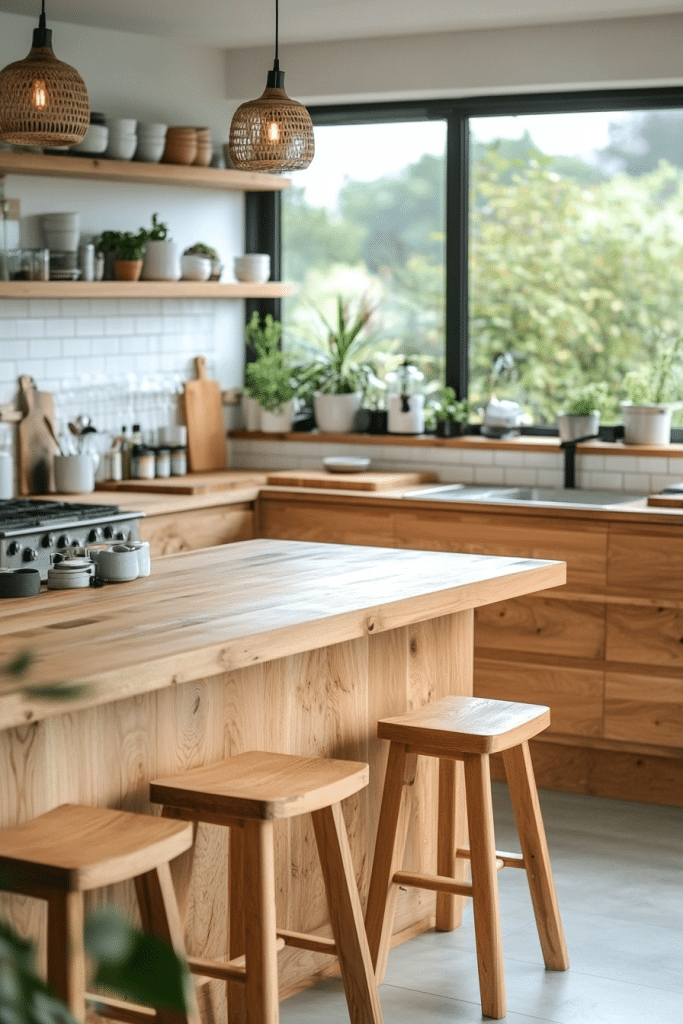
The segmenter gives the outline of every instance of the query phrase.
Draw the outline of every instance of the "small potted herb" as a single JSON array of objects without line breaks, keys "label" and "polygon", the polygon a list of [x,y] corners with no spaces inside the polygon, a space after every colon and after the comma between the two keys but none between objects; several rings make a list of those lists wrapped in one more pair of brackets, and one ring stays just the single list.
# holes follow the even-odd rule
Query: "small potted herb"
[{"label": "small potted herb", "polygon": [[202,242],[197,242],[185,249],[182,256],[190,256],[201,257],[209,260],[211,265],[210,280],[219,280],[223,269],[223,265],[216,249]]},{"label": "small potted herb", "polygon": [[681,362],[683,355],[683,335],[674,340],[661,337],[656,345],[653,357],[638,369],[628,372],[623,379],[627,400],[621,404],[625,443],[644,444],[666,444],[670,442],[672,412],[683,397],[683,369]]},{"label": "small potted herb", "polygon": [[116,279],[120,281],[139,281],[143,265],[143,258],[145,253],[146,237],[145,232],[138,233],[124,232],[117,237],[114,253],[114,271]]},{"label": "small potted herb", "polygon": [[590,382],[578,388],[567,402],[565,410],[557,414],[557,421],[560,441],[564,442],[598,435],[602,410],[606,407],[609,395],[607,382]]},{"label": "small potted herb", "polygon": [[451,386],[443,388],[437,400],[432,403],[432,407],[435,420],[435,431],[437,436],[444,437],[458,436],[464,433],[467,425],[470,413],[469,399],[457,399],[455,391]]},{"label": "small potted herb", "polygon": [[152,217],[152,225],[151,229],[140,228],[140,233],[145,233],[147,244],[142,273],[142,280],[165,280],[176,281],[181,278],[180,251],[178,244],[168,237],[168,225],[158,220],[158,214],[154,213]]},{"label": "small potted herb", "polygon": [[[262,320],[255,310],[246,330],[246,340],[256,354],[256,358],[245,366],[245,389],[246,397],[259,404],[259,424],[251,427],[266,432],[282,433],[290,430],[293,417],[293,400],[298,393],[299,385],[296,366],[291,355],[282,351],[280,344],[282,325],[269,314]],[[249,429],[249,414],[245,405],[245,418]]]}]

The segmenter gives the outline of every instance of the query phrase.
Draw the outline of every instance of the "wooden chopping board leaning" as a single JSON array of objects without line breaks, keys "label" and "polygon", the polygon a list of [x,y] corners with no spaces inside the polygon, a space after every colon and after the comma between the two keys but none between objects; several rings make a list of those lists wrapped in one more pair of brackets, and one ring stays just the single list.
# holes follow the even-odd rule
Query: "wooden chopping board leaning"
[{"label": "wooden chopping board leaning", "polygon": [[227,468],[226,431],[224,419],[221,388],[217,381],[206,378],[206,365],[204,356],[198,356],[194,360],[198,379],[184,382],[184,401],[187,430],[187,445],[188,467],[190,472],[214,471]]},{"label": "wooden chopping board leaning", "polygon": [[34,379],[29,375],[24,375],[19,378],[20,390],[20,401],[25,414],[18,424],[18,466],[19,490],[21,495],[44,494],[55,491],[53,464],[53,456],[60,452],[52,435],[56,433],[56,426],[53,399],[51,393],[38,391]]}]

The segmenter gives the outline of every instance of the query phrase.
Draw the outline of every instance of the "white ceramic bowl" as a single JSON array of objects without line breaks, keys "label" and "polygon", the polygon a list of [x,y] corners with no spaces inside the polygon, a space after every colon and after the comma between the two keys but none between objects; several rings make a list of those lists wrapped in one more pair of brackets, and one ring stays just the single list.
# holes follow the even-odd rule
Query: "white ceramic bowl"
[{"label": "white ceramic bowl", "polygon": [[79,228],[80,216],[78,212],[66,212],[62,213],[52,213],[41,215],[41,222],[44,227],[64,229],[67,228]]},{"label": "white ceramic bowl", "polygon": [[165,138],[161,136],[157,138],[148,138],[140,135],[137,140],[137,147],[135,151],[135,159],[139,161],[156,163],[160,161],[165,149]]},{"label": "white ceramic bowl", "polygon": [[270,256],[267,254],[251,254],[234,258],[234,274],[238,281],[263,283],[269,280],[270,276]]},{"label": "white ceramic bowl", "polygon": [[137,126],[137,120],[129,118],[108,118],[106,122],[111,132],[135,133]]},{"label": "white ceramic bowl", "polygon": [[71,148],[71,152],[76,152],[90,154],[99,154],[104,152],[107,147],[109,135],[108,129],[105,125],[90,124],[89,128],[84,139],[79,143]]},{"label": "white ceramic bowl", "polygon": [[135,135],[116,137],[112,138],[111,133],[106,152],[106,156],[113,159],[127,161],[132,159],[137,147],[137,138]]},{"label": "white ceramic bowl", "polygon": [[211,260],[207,257],[195,254],[184,254],[181,258],[181,271],[183,280],[201,281],[207,281],[211,275]]}]

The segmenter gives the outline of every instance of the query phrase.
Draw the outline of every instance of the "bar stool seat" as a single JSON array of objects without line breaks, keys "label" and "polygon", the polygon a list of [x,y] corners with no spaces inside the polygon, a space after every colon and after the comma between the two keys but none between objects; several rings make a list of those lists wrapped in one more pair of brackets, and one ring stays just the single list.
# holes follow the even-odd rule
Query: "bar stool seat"
[{"label": "bar stool seat", "polygon": [[[173,777],[154,780],[149,787],[152,801],[164,805],[163,814],[195,821],[229,826],[229,850],[230,960],[217,962],[189,957],[190,968],[194,973],[228,981],[228,1020],[232,1023],[246,1019],[247,1024],[276,1024],[279,1020],[278,980],[276,952],[286,945],[327,953],[338,958],[351,1021],[355,1024],[381,1024],[382,1017],[340,801],[368,785],[369,771],[365,763],[251,751]],[[273,821],[311,813],[334,939],[291,931],[276,927]]]},{"label": "bar stool seat", "polygon": [[100,1015],[142,1024],[152,1021],[198,1024],[199,1018],[193,998],[187,1016],[163,1009],[152,1011],[100,995],[88,995],[85,990],[85,957],[83,945],[84,892],[127,880],[134,880],[144,930],[155,935],[185,957],[182,928],[168,863],[193,845],[192,824],[100,807],[66,804],[26,822],[0,831],[0,889],[46,900],[48,905],[47,980],[78,1020],[85,1020],[86,1002],[97,1002]]},{"label": "bar stool seat", "polygon": [[[377,735],[390,741],[390,745],[366,916],[369,944],[378,982],[385,973],[399,885],[472,897],[482,1009],[485,1015],[498,1019],[506,1015],[505,981],[498,898],[497,869],[512,865],[526,870],[545,966],[552,970],[567,970],[569,963],[527,740],[548,727],[551,711],[544,706],[469,697],[447,697],[404,714],[379,721]],[[437,863],[440,874],[419,874],[402,870],[417,761],[418,755],[440,758]],[[502,753],[522,854],[497,852],[495,846],[490,779],[489,754]],[[464,762],[465,792],[470,848],[455,848],[455,760]],[[455,879],[457,859],[470,861],[471,883]]]}]

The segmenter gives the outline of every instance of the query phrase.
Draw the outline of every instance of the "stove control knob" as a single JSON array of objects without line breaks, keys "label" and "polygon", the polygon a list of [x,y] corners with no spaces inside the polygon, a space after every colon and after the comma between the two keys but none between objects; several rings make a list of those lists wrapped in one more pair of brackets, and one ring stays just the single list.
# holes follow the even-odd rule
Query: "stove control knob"
[{"label": "stove control knob", "polygon": [[92,528],[88,533],[87,538],[88,542],[95,542],[99,540],[101,536],[101,532],[100,528]]},{"label": "stove control knob", "polygon": [[114,536],[114,530],[112,526],[105,526],[103,532],[105,539],[112,539]]},{"label": "stove control knob", "polygon": [[42,548],[50,548],[54,547],[55,537],[54,533],[48,533],[43,536],[41,543]]},{"label": "stove control knob", "polygon": [[128,535],[126,531],[122,530],[118,530],[115,534],[115,539],[121,541],[125,541],[128,539]]},{"label": "stove control knob", "polygon": [[58,538],[57,544],[57,548],[68,548],[71,544],[71,539],[69,535],[63,535]]},{"label": "stove control knob", "polygon": [[23,560],[26,562],[30,562],[34,561],[38,558],[38,554],[36,550],[31,548],[26,548],[23,553]]},{"label": "stove control knob", "polygon": [[12,541],[8,544],[7,551],[8,555],[15,556],[19,554],[21,550],[20,544],[16,541]]}]

